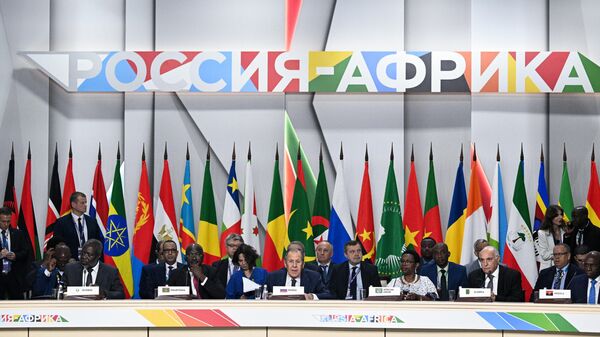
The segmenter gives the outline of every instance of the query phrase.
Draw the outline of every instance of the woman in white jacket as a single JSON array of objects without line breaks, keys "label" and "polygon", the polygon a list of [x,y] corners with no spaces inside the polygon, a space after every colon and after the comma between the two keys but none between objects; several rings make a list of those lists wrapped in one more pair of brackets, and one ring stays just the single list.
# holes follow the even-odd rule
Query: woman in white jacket
[{"label": "woman in white jacket", "polygon": [[540,263],[540,270],[553,266],[553,249],[556,243],[563,243],[563,239],[565,231],[564,229],[565,225],[563,218],[564,211],[559,205],[550,205],[546,211],[544,219],[538,231],[538,251],[541,262]]}]

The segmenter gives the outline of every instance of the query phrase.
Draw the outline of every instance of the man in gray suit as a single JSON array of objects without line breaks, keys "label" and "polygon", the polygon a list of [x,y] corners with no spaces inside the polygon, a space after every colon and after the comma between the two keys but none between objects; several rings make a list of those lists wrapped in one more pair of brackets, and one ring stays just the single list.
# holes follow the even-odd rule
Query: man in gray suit
[{"label": "man in gray suit", "polygon": [[466,265],[465,264],[466,270],[466,274],[468,275],[472,272],[476,270],[481,269],[481,266],[479,260],[479,254],[483,248],[484,248],[490,245],[489,244],[487,240],[483,239],[477,239],[473,245],[474,249],[474,254],[476,257],[476,259],[470,263]]},{"label": "man in gray suit", "polygon": [[98,286],[100,289],[100,298],[115,299],[121,299],[125,298],[123,288],[119,278],[118,271],[113,267],[105,264],[99,261],[102,254],[103,246],[99,240],[91,239],[83,244],[80,261],[68,264],[65,268],[64,275],[64,281],[66,286]]}]

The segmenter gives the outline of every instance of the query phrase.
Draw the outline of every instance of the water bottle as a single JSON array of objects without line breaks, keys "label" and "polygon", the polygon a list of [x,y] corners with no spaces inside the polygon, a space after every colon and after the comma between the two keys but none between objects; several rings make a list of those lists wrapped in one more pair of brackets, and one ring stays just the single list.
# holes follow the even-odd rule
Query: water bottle
[{"label": "water bottle", "polygon": [[7,258],[3,258],[2,261],[3,266],[2,271],[3,274],[8,274],[10,272],[11,268],[11,260],[10,262]]},{"label": "water bottle", "polygon": [[268,290],[266,285],[263,285],[263,290],[261,298],[264,300],[268,299]]}]

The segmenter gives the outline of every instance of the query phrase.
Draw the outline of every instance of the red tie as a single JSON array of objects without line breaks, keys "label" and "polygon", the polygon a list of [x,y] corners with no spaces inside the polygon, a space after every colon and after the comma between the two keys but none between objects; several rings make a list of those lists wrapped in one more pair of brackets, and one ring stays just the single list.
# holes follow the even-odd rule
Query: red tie
[{"label": "red tie", "polygon": [[199,290],[200,288],[200,283],[198,278],[194,277],[193,276],[193,281],[195,289],[197,294],[197,298],[202,298],[202,297]]}]

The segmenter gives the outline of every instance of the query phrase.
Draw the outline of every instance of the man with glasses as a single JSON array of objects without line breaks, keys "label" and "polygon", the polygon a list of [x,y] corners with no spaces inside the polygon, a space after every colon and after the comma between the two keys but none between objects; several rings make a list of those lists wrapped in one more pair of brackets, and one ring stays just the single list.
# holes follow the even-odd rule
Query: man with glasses
[{"label": "man with glasses", "polygon": [[591,251],[586,256],[584,264],[584,270],[585,274],[574,277],[571,282],[568,288],[571,290],[571,299],[573,303],[599,304],[600,280],[600,252],[596,251]]},{"label": "man with glasses", "polygon": [[[583,274],[583,272],[577,265],[570,263],[571,257],[571,253],[569,245],[562,243],[554,245],[552,257],[553,259],[553,266],[544,269],[540,271],[538,278],[534,287],[534,292],[544,288],[549,289],[567,289],[574,276]],[[535,300],[533,291],[530,300],[531,301]]]},{"label": "man with glasses", "polygon": [[[202,264],[204,256],[202,247],[198,244],[194,243],[189,245],[186,249],[186,258],[187,264],[174,270],[171,274],[168,283],[169,286],[186,286],[190,287],[190,293],[193,298],[202,299],[225,299],[225,289],[217,279],[215,270],[210,266]],[[167,248],[165,247],[163,251]]]},{"label": "man with glasses", "polygon": [[234,254],[240,245],[244,243],[242,236],[238,234],[232,233],[227,236],[225,241],[226,245],[227,258],[218,261],[213,263],[212,266],[216,271],[216,275],[218,282],[220,282],[224,289],[233,273],[239,270],[239,266],[235,265],[232,260]]},{"label": "man with glasses", "polygon": [[140,297],[144,299],[151,299],[155,298],[155,290],[160,286],[166,286],[172,272],[183,265],[177,262],[177,258],[179,253],[176,242],[172,240],[167,240],[162,243],[162,255],[164,261],[157,264],[149,264],[143,267],[140,279],[139,292]]}]

